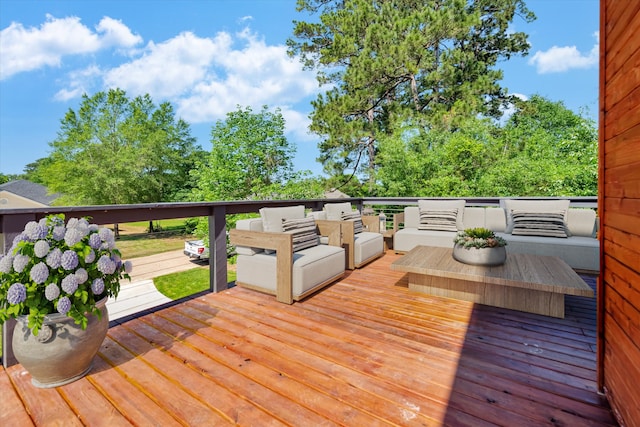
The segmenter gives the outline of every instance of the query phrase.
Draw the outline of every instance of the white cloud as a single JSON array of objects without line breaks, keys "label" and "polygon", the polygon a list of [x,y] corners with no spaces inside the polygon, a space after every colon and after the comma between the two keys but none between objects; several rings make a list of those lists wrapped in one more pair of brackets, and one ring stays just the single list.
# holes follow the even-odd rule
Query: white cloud
[{"label": "white cloud", "polygon": [[148,93],[154,98],[174,98],[183,94],[199,82],[208,77],[209,69],[215,57],[224,54],[229,50],[231,40],[228,35],[221,33],[213,39],[196,37],[192,32],[184,32],[169,40],[159,44],[149,43],[143,52],[141,57],[110,70],[105,75],[105,84],[109,87],[118,87],[136,95]]},{"label": "white cloud", "polygon": [[71,72],[68,76],[70,81],[67,88],[63,88],[55,94],[54,98],[58,101],[64,102],[72,99],[81,97],[84,93],[90,93],[90,89],[93,85],[92,82],[102,77],[102,72],[96,65],[92,65],[87,68]]},{"label": "white cloud", "polygon": [[583,69],[592,67],[597,65],[599,60],[599,36],[597,32],[593,34],[596,39],[596,43],[588,53],[584,54],[579,51],[576,46],[566,46],[562,47],[554,46],[546,51],[538,51],[527,61],[531,65],[535,65],[538,73],[540,74],[564,72],[573,69],[579,68]]},{"label": "white cloud", "polygon": [[140,37],[133,35],[123,24],[110,18],[104,18],[97,27],[100,34],[94,32],[81,23],[79,17],[70,17],[59,19],[47,14],[46,22],[39,27],[26,28],[20,23],[13,22],[0,32],[0,81],[18,73],[35,70],[47,66],[60,66],[63,56],[93,53],[108,46],[129,47],[141,41]]}]

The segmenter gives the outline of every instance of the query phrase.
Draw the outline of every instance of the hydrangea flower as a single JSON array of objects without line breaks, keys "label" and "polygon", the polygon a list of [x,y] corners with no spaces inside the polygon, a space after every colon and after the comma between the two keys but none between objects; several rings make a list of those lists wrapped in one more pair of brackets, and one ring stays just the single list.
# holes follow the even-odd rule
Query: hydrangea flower
[{"label": "hydrangea flower", "polygon": [[95,278],[91,285],[91,289],[94,295],[99,295],[103,293],[105,287],[104,282],[101,278]]},{"label": "hydrangea flower", "polygon": [[0,258],[0,273],[4,273],[6,274],[10,273],[13,267],[13,263],[14,257],[10,255],[6,255]]},{"label": "hydrangea flower", "polygon": [[13,305],[21,303],[26,300],[26,288],[23,284],[19,283],[14,283],[9,287],[7,294],[7,301]]},{"label": "hydrangea flower", "polygon": [[46,225],[42,225],[34,221],[30,221],[25,227],[24,233],[30,241],[35,241],[40,239],[44,239],[47,235],[48,229]]},{"label": "hydrangea flower", "polygon": [[66,233],[66,229],[63,225],[59,225],[54,227],[52,232],[52,236],[55,241],[60,241],[64,239]]},{"label": "hydrangea flower", "polygon": [[43,258],[48,254],[50,250],[50,246],[48,242],[45,240],[39,240],[35,243],[34,248],[34,254],[39,258]]},{"label": "hydrangea flower", "polygon": [[30,257],[26,255],[20,254],[18,254],[14,257],[13,262],[13,269],[17,272],[19,273],[23,271],[29,262],[30,261]]},{"label": "hydrangea flower", "polygon": [[49,270],[47,266],[44,262],[40,262],[32,267],[30,273],[30,277],[33,282],[37,284],[41,284],[45,282],[49,276]]},{"label": "hydrangea flower", "polygon": [[78,286],[78,280],[75,274],[70,274],[63,278],[61,285],[62,290],[64,291],[68,294],[72,294],[77,290]]},{"label": "hydrangea flower", "polygon": [[131,273],[133,269],[133,265],[131,261],[128,260],[124,262],[124,270],[127,274]]},{"label": "hydrangea flower", "polygon": [[89,246],[93,249],[99,249],[102,243],[102,240],[99,234],[95,233],[94,233],[90,235],[89,240]]},{"label": "hydrangea flower", "polygon": [[75,275],[78,281],[78,284],[81,284],[87,281],[88,279],[88,272],[83,268],[78,268],[75,273]]},{"label": "hydrangea flower", "polygon": [[67,230],[64,237],[65,242],[67,246],[72,247],[81,241],[84,236],[82,232],[79,229],[75,228],[67,228]]},{"label": "hydrangea flower", "polygon": [[56,269],[60,267],[61,263],[62,256],[62,252],[59,248],[55,248],[47,255],[46,262],[51,268]]},{"label": "hydrangea flower", "polygon": [[86,264],[90,264],[94,262],[96,257],[96,255],[93,249],[91,249],[87,254],[85,257],[85,262]]},{"label": "hydrangea flower", "polygon": [[91,224],[84,218],[72,219],[65,225],[64,215],[58,214],[27,223],[23,232],[16,236],[8,253],[0,256],[0,317],[4,320],[26,315],[34,335],[38,334],[45,315],[58,312],[70,316],[79,324],[86,324],[85,317],[95,311],[98,300],[105,295],[117,297],[120,287],[120,279],[127,278],[132,264],[122,260],[115,244],[115,236],[110,229]]},{"label": "hydrangea flower", "polygon": [[50,283],[45,289],[45,296],[48,301],[52,301],[59,297],[60,293],[60,288],[54,283]]},{"label": "hydrangea flower", "polygon": [[98,270],[102,273],[105,274],[110,275],[108,274],[113,274],[116,268],[116,264],[115,263],[110,257],[106,255],[102,255],[98,260],[97,265]]},{"label": "hydrangea flower", "polygon": [[61,314],[66,315],[70,309],[71,307],[71,303],[70,299],[66,296],[62,296],[58,301],[57,306],[57,311]]},{"label": "hydrangea flower", "polygon": [[76,252],[72,250],[67,250],[62,254],[61,261],[61,265],[65,270],[69,271],[75,269],[78,265],[78,257]]}]

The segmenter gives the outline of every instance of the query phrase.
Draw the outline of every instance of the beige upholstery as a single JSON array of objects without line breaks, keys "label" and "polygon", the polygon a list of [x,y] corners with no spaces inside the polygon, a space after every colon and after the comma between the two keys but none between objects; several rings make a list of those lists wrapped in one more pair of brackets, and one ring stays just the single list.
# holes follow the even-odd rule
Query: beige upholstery
[{"label": "beige upholstery", "polygon": [[[279,211],[261,210],[262,218],[237,221],[236,228],[230,231],[230,242],[237,246],[237,285],[276,295],[278,301],[290,304],[295,300],[299,300],[333,282],[342,276],[345,270],[345,251],[340,245],[340,225],[327,221],[316,221],[319,234],[327,237],[329,245],[320,245],[294,252],[291,233],[264,231],[264,217],[269,219],[271,227],[282,221],[281,215],[291,214],[298,216],[300,210],[286,210],[286,208],[264,208],[268,209],[282,209]],[[275,251],[268,254],[265,249]]]},{"label": "beige upholstery", "polygon": [[342,221],[342,212],[351,212],[353,209],[349,202],[344,202],[340,203],[326,203],[323,211],[316,211],[308,214],[318,220],[322,220],[335,221],[341,223],[341,232],[342,246],[346,252],[346,268],[352,270],[363,266],[384,254],[384,242],[382,234],[379,231],[379,218],[376,216],[367,216],[363,215],[362,220],[366,231],[356,234],[354,232],[354,225],[352,221]]},{"label": "beige upholstery", "polygon": [[[464,228],[484,227],[493,230],[507,241],[507,253],[528,253],[559,257],[575,270],[599,271],[599,242],[596,236],[597,220],[595,210],[568,208],[569,203],[566,199],[559,202],[552,200],[530,201],[517,200],[501,204],[503,208],[489,207],[465,207],[462,216]],[[507,228],[506,213],[508,209],[528,209],[539,212],[566,209],[567,226],[571,237],[564,238],[514,235],[506,232]],[[418,230],[420,219],[419,206],[407,206],[402,213],[394,216],[394,251],[399,252],[407,252],[418,245],[441,247],[453,247],[454,231]],[[398,225],[404,223],[403,229]]]}]

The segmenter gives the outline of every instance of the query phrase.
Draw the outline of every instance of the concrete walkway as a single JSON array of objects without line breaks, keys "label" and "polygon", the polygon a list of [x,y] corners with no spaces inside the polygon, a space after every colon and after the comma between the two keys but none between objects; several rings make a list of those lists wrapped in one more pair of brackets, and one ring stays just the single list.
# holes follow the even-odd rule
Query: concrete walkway
[{"label": "concrete walkway", "polygon": [[198,267],[204,265],[192,261],[179,250],[139,258],[131,259],[133,266],[130,282],[126,280],[121,282],[121,288],[117,299],[109,299],[107,305],[109,312],[110,321],[116,320],[172,301],[158,291],[154,285],[153,278],[164,275]]}]

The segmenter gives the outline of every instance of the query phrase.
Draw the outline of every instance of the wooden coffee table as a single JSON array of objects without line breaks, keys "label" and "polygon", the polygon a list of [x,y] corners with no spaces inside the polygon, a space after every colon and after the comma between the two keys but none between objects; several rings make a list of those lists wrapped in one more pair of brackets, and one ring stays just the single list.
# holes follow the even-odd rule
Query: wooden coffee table
[{"label": "wooden coffee table", "polygon": [[528,254],[508,253],[506,263],[500,266],[486,267],[463,264],[453,259],[451,248],[417,246],[391,265],[391,269],[408,273],[409,289],[427,294],[469,301],[494,306],[557,317],[564,318],[564,294],[593,297],[593,290],[561,258]]}]

